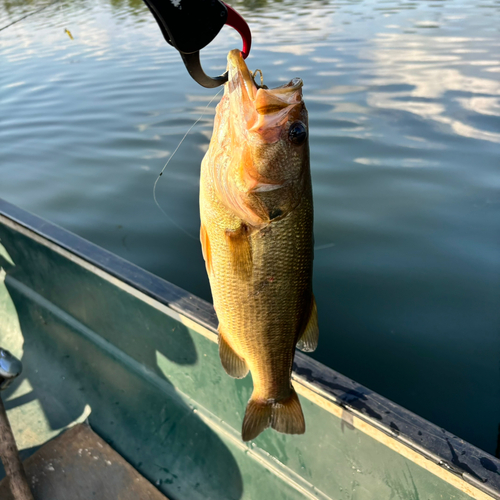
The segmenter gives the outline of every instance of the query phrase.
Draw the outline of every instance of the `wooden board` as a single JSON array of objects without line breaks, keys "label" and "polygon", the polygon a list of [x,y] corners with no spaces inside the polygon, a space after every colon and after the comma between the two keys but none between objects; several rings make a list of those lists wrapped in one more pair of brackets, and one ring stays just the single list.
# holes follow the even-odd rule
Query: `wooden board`
[{"label": "wooden board", "polygon": [[[108,500],[112,499],[129,500],[167,500],[160,492],[85,424],[79,424],[49,442],[24,462],[29,484],[35,500]],[[6,478],[0,484],[0,499],[5,500],[13,500]]]}]

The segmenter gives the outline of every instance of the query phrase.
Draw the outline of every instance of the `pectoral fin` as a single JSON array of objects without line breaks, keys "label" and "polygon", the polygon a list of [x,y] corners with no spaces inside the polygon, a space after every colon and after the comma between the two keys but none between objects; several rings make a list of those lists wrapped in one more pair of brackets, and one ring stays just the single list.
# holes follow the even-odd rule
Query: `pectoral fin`
[{"label": "pectoral fin", "polygon": [[200,238],[202,249],[202,253],[206,264],[207,272],[210,276],[212,273],[212,259],[210,243],[206,229],[203,223],[200,228]]},{"label": "pectoral fin", "polygon": [[318,342],[319,332],[318,323],[317,308],[314,296],[312,296],[312,303],[309,318],[305,328],[297,343],[297,348],[304,352],[312,352],[316,349]]},{"label": "pectoral fin", "polygon": [[219,353],[222,365],[224,368],[227,374],[234,378],[244,378],[247,374],[249,370],[245,360],[238,356],[225,340],[221,331],[219,331]]},{"label": "pectoral fin", "polygon": [[238,229],[225,231],[226,240],[229,246],[230,252],[230,259],[233,270],[239,277],[248,277],[252,271],[252,255],[250,237],[250,229],[247,225],[242,223]]}]

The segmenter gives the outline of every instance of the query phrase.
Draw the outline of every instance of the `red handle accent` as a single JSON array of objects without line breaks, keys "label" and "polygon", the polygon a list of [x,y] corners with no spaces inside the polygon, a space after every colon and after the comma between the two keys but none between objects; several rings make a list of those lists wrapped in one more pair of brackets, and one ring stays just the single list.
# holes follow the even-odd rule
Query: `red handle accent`
[{"label": "red handle accent", "polygon": [[228,13],[226,24],[237,30],[241,36],[243,41],[243,46],[242,55],[245,60],[248,56],[250,51],[252,39],[250,29],[248,25],[241,15],[231,7],[225,3]]}]

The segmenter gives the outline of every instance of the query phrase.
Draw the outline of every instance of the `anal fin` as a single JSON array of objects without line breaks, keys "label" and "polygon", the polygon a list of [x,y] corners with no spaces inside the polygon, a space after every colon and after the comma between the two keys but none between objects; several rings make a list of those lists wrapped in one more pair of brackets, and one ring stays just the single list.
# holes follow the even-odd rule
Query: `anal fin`
[{"label": "anal fin", "polygon": [[297,343],[297,348],[304,352],[313,352],[317,348],[319,333],[318,321],[317,308],[315,299],[313,294],[312,298],[312,302],[308,321],[301,336],[300,337]]},{"label": "anal fin", "polygon": [[237,355],[233,349],[229,345],[224,338],[222,333],[219,330],[219,353],[222,365],[228,375],[234,378],[244,378],[248,373],[249,369],[244,359]]},{"label": "anal fin", "polygon": [[232,267],[237,275],[245,277],[250,275],[252,271],[252,255],[250,239],[250,229],[246,224],[242,223],[238,229],[225,231],[226,240],[228,243],[230,251],[230,258]]}]

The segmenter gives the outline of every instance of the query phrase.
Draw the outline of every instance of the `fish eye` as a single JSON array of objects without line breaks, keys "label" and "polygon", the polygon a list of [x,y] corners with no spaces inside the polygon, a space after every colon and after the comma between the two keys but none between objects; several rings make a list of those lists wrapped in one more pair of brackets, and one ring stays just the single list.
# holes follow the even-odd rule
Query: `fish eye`
[{"label": "fish eye", "polygon": [[300,145],[304,143],[307,137],[307,129],[303,122],[297,121],[292,124],[289,129],[289,138],[292,143],[296,145]]}]

